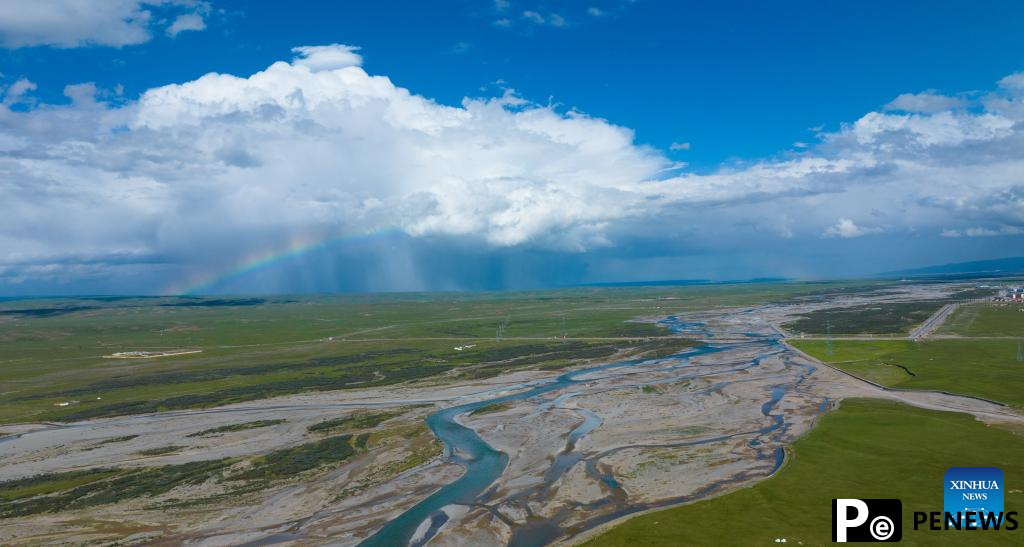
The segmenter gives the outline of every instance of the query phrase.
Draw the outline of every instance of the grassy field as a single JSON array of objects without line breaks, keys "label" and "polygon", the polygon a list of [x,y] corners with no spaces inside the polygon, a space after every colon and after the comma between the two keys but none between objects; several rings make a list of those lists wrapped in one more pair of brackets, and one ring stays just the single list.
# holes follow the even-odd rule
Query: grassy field
[{"label": "grassy field", "polygon": [[1024,408],[1024,363],[1016,361],[1016,341],[992,339],[938,339],[920,342],[905,340],[887,340],[867,341],[835,340],[831,357],[827,353],[826,342],[821,340],[791,340],[789,343],[815,357],[854,374],[889,387],[941,390],[991,399],[1019,408]]},{"label": "grassy field", "polygon": [[998,304],[975,304],[961,307],[942,325],[937,334],[944,335],[955,335],[969,337],[1000,336],[1024,338],[1024,312],[1021,305]]},{"label": "grassy field", "polygon": [[1019,544],[1021,531],[913,531],[913,511],[943,511],[943,476],[946,469],[955,466],[996,466],[1005,472],[1005,511],[1024,511],[1024,437],[985,425],[967,415],[923,410],[890,402],[870,400],[846,400],[840,409],[825,416],[815,429],[792,446],[790,462],[777,475],[749,488],[694,504],[639,516],[588,542],[587,546],[764,545],[784,537],[790,545],[831,545],[831,498],[899,498],[903,505],[903,545],[1000,545]]},{"label": "grassy field", "polygon": [[[657,309],[656,302],[601,298],[590,300],[563,297],[554,303],[536,299],[519,301],[500,298],[478,301],[457,297],[441,300],[374,297],[351,298],[325,297],[270,300],[254,299],[132,299],[112,301],[24,301],[5,303],[0,311],[0,385],[0,423],[39,420],[63,420],[209,406],[302,391],[374,386],[427,378],[456,369],[468,377],[491,376],[513,368],[568,365],[575,360],[608,357],[643,338],[665,335],[667,331],[654,325],[625,321]],[[107,359],[102,356],[121,351],[175,349],[200,348],[202,353],[151,359]],[[499,324],[505,324],[502,341],[494,341]],[[583,339],[561,342],[561,334]],[[475,347],[458,351],[453,348],[469,343]],[[72,402],[66,407],[55,407],[57,402]]]},{"label": "grassy field", "polygon": [[816,335],[825,334],[831,328],[831,334],[892,334],[907,333],[915,326],[921,323],[943,306],[946,301],[925,301],[921,302],[908,302],[875,304],[810,312],[802,319],[785,324],[785,328],[793,332]]},{"label": "grassy field", "polygon": [[[629,348],[663,354],[681,349],[680,342],[637,342],[669,334],[664,328],[630,319],[721,306],[747,305],[826,293],[871,291],[888,286],[878,282],[851,283],[780,283],[639,288],[594,288],[518,293],[476,293],[282,297],[210,297],[33,299],[0,301],[0,423],[54,420],[63,421],[219,405],[305,391],[369,387],[455,374],[464,378],[482,378],[519,368],[562,368],[584,359],[604,359]],[[116,352],[176,350],[197,348],[201,353],[146,359],[103,358]]]}]

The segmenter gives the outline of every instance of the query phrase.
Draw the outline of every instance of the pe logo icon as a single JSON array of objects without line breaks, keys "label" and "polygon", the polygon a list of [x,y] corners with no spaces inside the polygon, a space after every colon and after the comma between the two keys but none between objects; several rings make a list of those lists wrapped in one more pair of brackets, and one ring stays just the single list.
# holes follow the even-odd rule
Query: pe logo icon
[{"label": "pe logo icon", "polygon": [[958,524],[967,528],[976,528],[981,526],[982,519],[989,518],[992,523],[1001,524],[1004,507],[1004,473],[997,467],[954,467],[947,470],[944,477],[944,510],[951,526]]},{"label": "pe logo icon", "polygon": [[897,542],[901,540],[902,504],[899,499],[833,499],[833,542]]}]

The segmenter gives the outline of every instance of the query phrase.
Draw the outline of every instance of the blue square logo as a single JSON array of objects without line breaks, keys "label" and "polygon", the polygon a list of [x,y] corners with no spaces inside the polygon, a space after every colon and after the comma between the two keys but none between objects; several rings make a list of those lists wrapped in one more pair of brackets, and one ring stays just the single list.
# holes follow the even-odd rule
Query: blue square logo
[{"label": "blue square logo", "polygon": [[982,518],[993,524],[1001,524],[1004,507],[1004,475],[1001,469],[994,467],[954,467],[947,470],[944,477],[944,511],[949,514],[949,526],[958,524],[965,528],[981,528]]}]

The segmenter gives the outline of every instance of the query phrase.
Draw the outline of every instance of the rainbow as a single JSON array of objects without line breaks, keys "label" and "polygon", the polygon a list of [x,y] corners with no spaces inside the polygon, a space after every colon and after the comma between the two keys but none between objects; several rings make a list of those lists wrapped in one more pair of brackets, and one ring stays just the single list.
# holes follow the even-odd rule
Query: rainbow
[{"label": "rainbow", "polygon": [[163,293],[170,295],[192,295],[207,292],[212,288],[225,282],[241,278],[249,274],[262,270],[288,259],[295,258],[340,242],[358,242],[402,234],[402,231],[396,228],[386,228],[367,232],[336,234],[325,237],[295,237],[288,245],[281,248],[267,249],[249,254],[227,269],[195,275],[186,281],[169,286]]}]

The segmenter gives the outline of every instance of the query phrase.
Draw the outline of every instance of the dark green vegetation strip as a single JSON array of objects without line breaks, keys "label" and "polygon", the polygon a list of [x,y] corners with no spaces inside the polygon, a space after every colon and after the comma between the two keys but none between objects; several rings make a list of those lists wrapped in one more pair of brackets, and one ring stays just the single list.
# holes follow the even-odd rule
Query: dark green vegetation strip
[{"label": "dark green vegetation strip", "polygon": [[[242,367],[234,367],[205,370],[196,370],[155,373],[138,377],[128,375],[90,384],[77,388],[48,393],[49,397],[72,397],[129,388],[137,389],[142,387],[215,381],[240,376],[268,375],[285,371],[295,372],[311,369],[334,368],[347,366],[351,369],[362,363],[377,362],[398,356],[407,356],[416,352],[409,349],[397,349],[393,350],[365,352],[329,358],[312,359],[307,361],[290,363],[286,362]],[[352,370],[353,377],[363,373],[359,378],[352,378],[353,381],[364,380],[373,377],[360,370]]]},{"label": "dark green vegetation strip", "polygon": [[115,475],[118,471],[111,469],[94,469],[90,470],[47,474],[20,479],[0,482],[0,501],[7,502],[66,490]]},{"label": "dark green vegetation strip", "polygon": [[130,441],[138,437],[140,435],[136,435],[131,435],[120,436],[106,439],[101,441],[95,445],[97,447],[109,444],[112,444]]},{"label": "dark green vegetation strip", "polygon": [[496,348],[497,351],[489,351],[480,357],[486,363],[462,372],[461,377],[471,379],[480,379],[489,378],[517,368],[526,368],[545,363],[551,363],[566,367],[575,360],[605,358],[634,345],[630,342],[597,344],[571,342],[563,344],[533,344],[516,348]]},{"label": "dark green vegetation strip", "polygon": [[1024,408],[1024,363],[1017,361],[1017,342],[1011,339],[934,339],[921,342],[905,340],[836,340],[832,342],[832,355],[828,355],[827,342],[819,340],[792,340],[788,342],[815,357],[848,372],[888,387],[908,389],[928,389],[975,396],[997,401],[1019,408]]},{"label": "dark green vegetation strip", "polygon": [[777,475],[754,486],[716,498],[681,507],[638,516],[585,544],[590,546],[769,545],[777,538],[786,538],[789,545],[831,545],[831,498],[899,498],[903,505],[903,545],[1007,545],[1019,540],[1020,531],[913,531],[913,511],[943,511],[943,477],[947,468],[955,466],[995,466],[1005,471],[1005,511],[1024,510],[1024,437],[988,426],[968,415],[924,410],[889,402],[873,400],[846,400],[840,409],[825,416],[817,427],[793,445],[791,461]]},{"label": "dark green vegetation strip", "polygon": [[507,402],[495,402],[481,407],[473,411],[471,415],[478,415],[499,412],[509,409],[512,405]]},{"label": "dark green vegetation strip", "polygon": [[[418,359],[410,358],[399,361],[364,360],[360,358],[347,357],[336,359],[320,359],[313,362],[285,364],[275,366],[280,374],[264,374],[253,371],[254,378],[248,380],[234,376],[225,376],[227,386],[233,378],[239,385],[184,395],[147,400],[134,400],[102,405],[90,405],[66,414],[62,420],[70,421],[129,414],[136,414],[214,406],[247,401],[300,392],[372,387],[397,383],[403,381],[428,378],[452,368],[443,364],[421,363]],[[332,361],[345,361],[340,364],[328,364]],[[168,384],[160,383],[161,392]],[[188,385],[188,389],[194,389],[194,385]]]},{"label": "dark green vegetation strip", "polygon": [[[268,301],[262,298],[245,298],[219,299],[203,298],[199,297],[185,298],[179,297],[176,301],[158,304],[164,307],[212,307],[235,306],[259,306],[267,303]],[[283,301],[287,303],[292,301]]]},{"label": "dark green vegetation strip", "polygon": [[351,435],[340,435],[286,449],[279,450],[257,458],[254,461],[252,469],[231,478],[240,480],[265,479],[275,479],[288,478],[300,473],[314,469],[327,464],[345,461],[355,454]]},{"label": "dark green vegetation strip", "polygon": [[944,301],[926,301],[922,302],[909,302],[874,304],[860,306],[813,311],[806,314],[804,318],[784,325],[790,331],[815,335],[826,334],[830,325],[832,334],[890,334],[905,333],[924,321],[948,302]]},{"label": "dark green vegetation strip", "polygon": [[341,430],[348,431],[356,431],[373,428],[385,421],[401,415],[405,413],[405,408],[400,410],[384,412],[373,412],[357,413],[349,416],[333,419],[323,421],[309,426],[307,430],[311,432],[324,432]]},{"label": "dark green vegetation strip", "polygon": [[204,430],[187,435],[187,437],[200,437],[216,435],[227,433],[254,429],[268,427],[281,424],[287,421],[283,419],[273,419],[271,420],[260,420],[236,424],[232,424]]},{"label": "dark green vegetation strip", "polygon": [[95,306],[54,306],[56,307],[38,308],[22,308],[16,309],[0,310],[0,316],[27,317],[44,318],[51,317],[83,311],[101,309]]},{"label": "dark green vegetation strip", "polygon": [[[986,298],[994,294],[995,290],[988,288],[972,288],[957,292],[944,299],[926,301],[881,303],[815,311],[807,313],[803,319],[788,323],[784,327],[794,332],[816,335],[826,334],[831,326],[831,334],[893,334],[908,333],[911,329],[924,321],[946,304],[957,302],[965,302],[972,299]],[[824,296],[824,292],[812,298]],[[866,291],[852,291],[856,293]]]},{"label": "dark green vegetation strip", "polygon": [[150,456],[157,456],[175,453],[185,448],[184,446],[170,445],[142,450],[138,452],[139,455]]},{"label": "dark green vegetation strip", "polygon": [[[0,518],[16,517],[39,513],[70,510],[102,505],[144,496],[156,496],[167,492],[179,486],[204,482],[231,464],[231,460],[223,459],[133,470],[98,469],[81,472],[50,474],[23,480],[0,483],[0,499],[6,500],[6,496],[16,496],[18,501],[0,503]],[[26,490],[35,489],[27,495]],[[45,495],[57,491],[61,493]]]},{"label": "dark green vegetation strip", "polygon": [[371,436],[371,433],[362,433],[356,436],[352,444],[355,448],[359,450],[363,450],[367,448],[368,441]]}]

